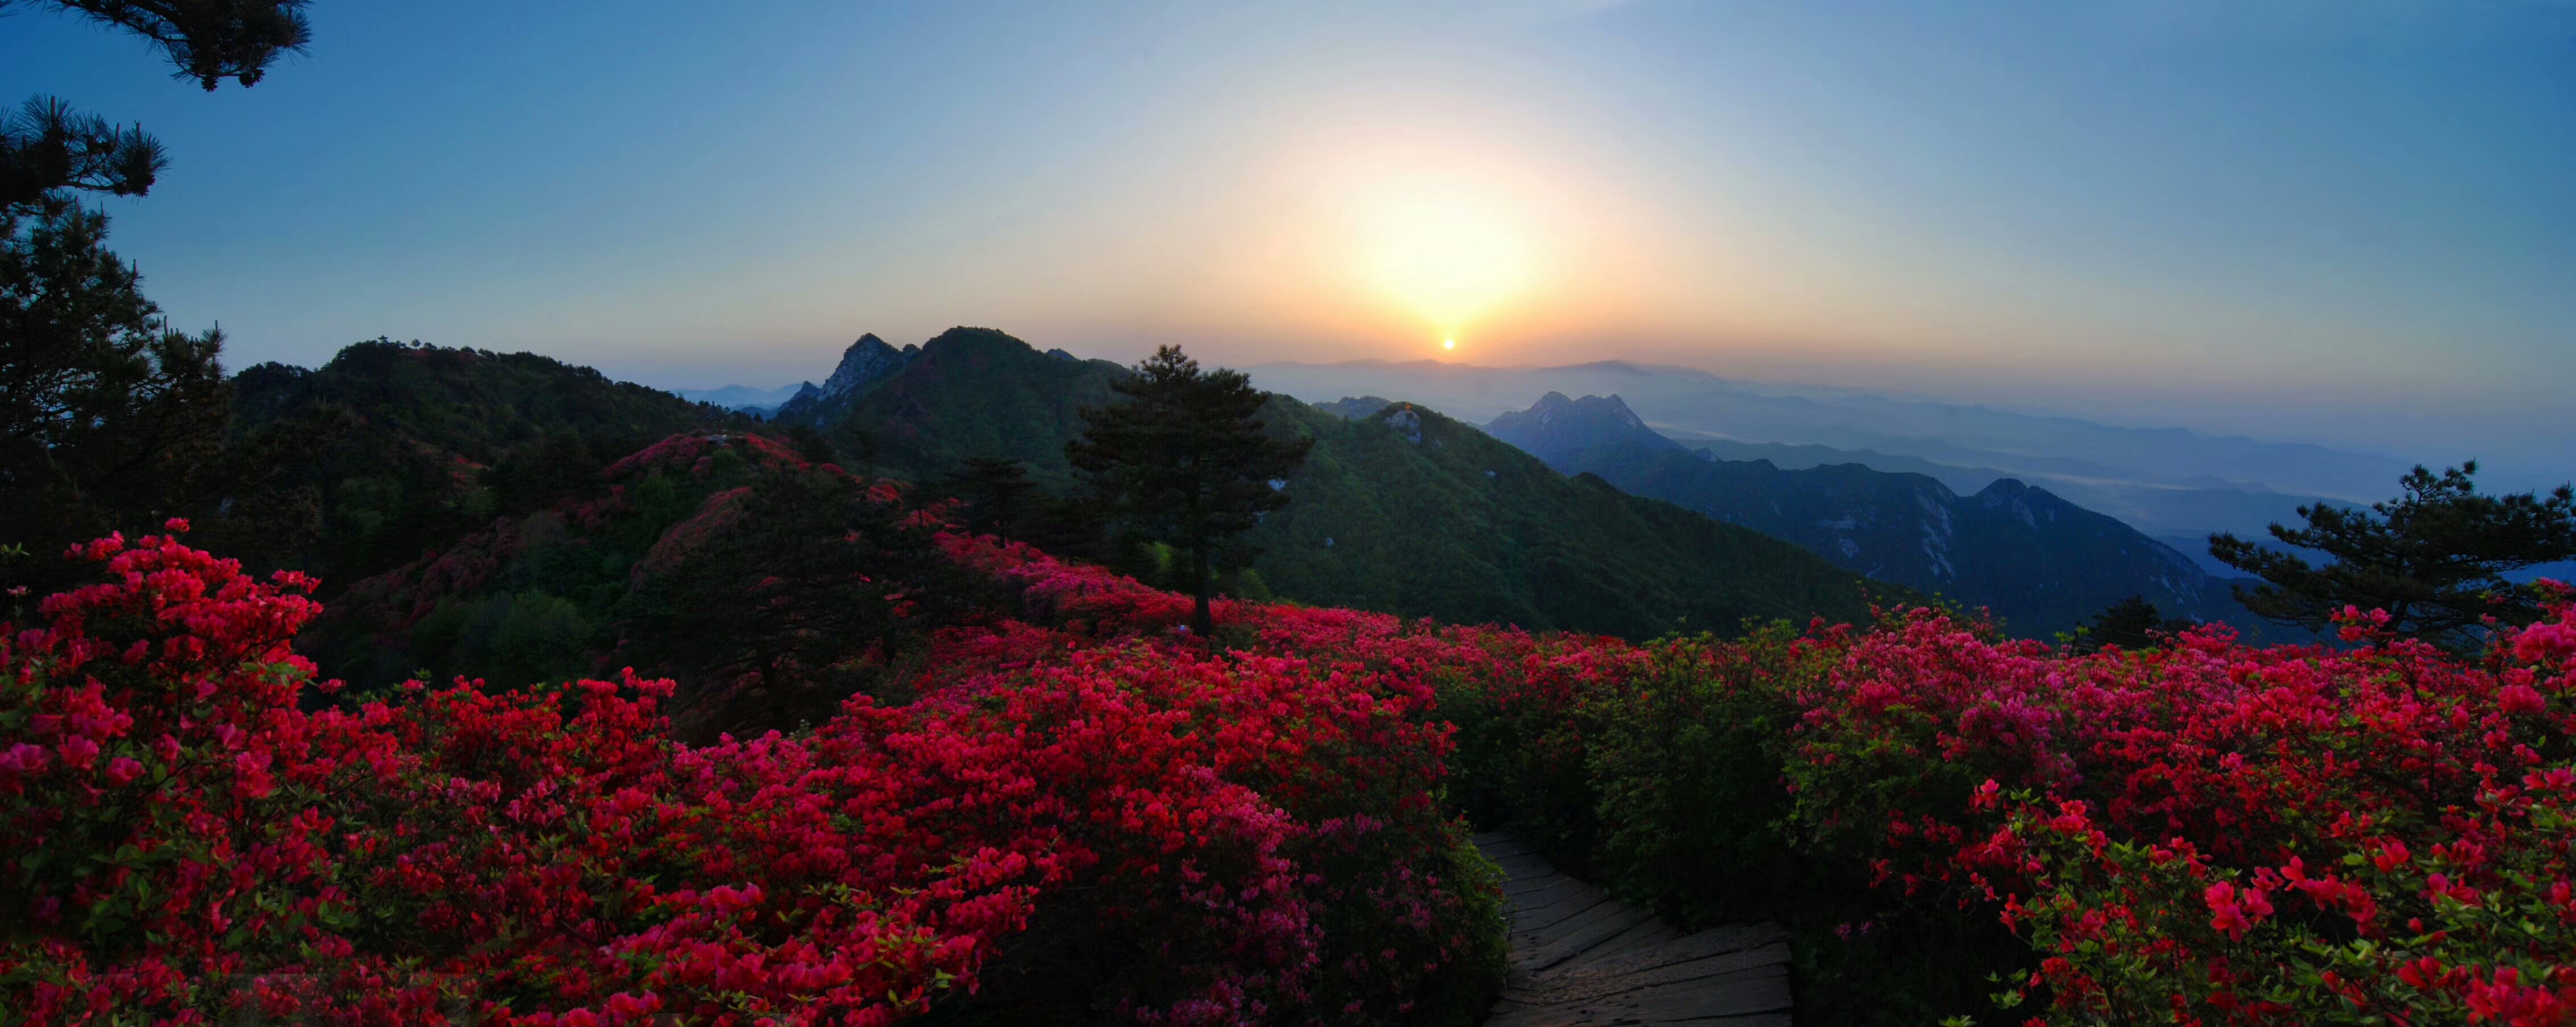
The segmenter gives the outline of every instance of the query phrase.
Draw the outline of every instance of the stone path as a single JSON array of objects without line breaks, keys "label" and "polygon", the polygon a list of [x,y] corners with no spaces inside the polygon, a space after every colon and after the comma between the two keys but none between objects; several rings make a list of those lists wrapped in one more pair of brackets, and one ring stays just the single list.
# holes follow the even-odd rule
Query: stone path
[{"label": "stone path", "polygon": [[1476,845],[1506,872],[1512,936],[1511,969],[1504,994],[1486,1022],[1489,1027],[1572,1027],[1620,1024],[1703,1024],[1733,1027],[1789,1027],[1792,1007],[1786,933],[1773,924],[1728,925],[1685,936],[1594,887],[1557,872],[1525,846],[1503,833],[1475,835]]}]

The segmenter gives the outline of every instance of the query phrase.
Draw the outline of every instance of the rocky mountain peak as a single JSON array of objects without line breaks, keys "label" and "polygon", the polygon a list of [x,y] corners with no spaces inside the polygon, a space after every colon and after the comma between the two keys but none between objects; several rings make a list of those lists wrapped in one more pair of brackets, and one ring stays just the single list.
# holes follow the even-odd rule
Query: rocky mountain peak
[{"label": "rocky mountain peak", "polygon": [[1487,433],[1543,458],[1595,447],[1634,442],[1658,449],[1681,449],[1680,445],[1654,431],[1617,396],[1586,396],[1576,400],[1553,390],[1525,410],[1502,414],[1486,426]]},{"label": "rocky mountain peak", "polygon": [[837,399],[854,393],[895,373],[919,350],[915,346],[899,351],[870,332],[862,336],[845,350],[837,367],[821,388],[821,399]]}]

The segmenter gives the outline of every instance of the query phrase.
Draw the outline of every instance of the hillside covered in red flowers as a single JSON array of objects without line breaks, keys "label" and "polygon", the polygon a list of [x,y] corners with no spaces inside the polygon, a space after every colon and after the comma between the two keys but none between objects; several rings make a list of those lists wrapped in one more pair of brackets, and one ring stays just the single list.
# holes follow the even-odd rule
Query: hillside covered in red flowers
[{"label": "hillside covered in red flowers", "polygon": [[2246,648],[2216,628],[2086,655],[2010,640],[1936,610],[1890,611],[1875,628],[1788,625],[1635,644],[1278,604],[1222,602],[1214,639],[1186,633],[1187,599],[990,537],[967,537],[889,488],[753,437],[679,436],[619,465],[609,498],[509,523],[352,592],[335,646],[443,645],[450,660],[498,601],[546,591],[528,675],[342,687],[293,647],[320,612],[300,574],[262,580],[168,532],[86,545],[95,583],[17,604],[0,647],[0,1023],[216,1022],[307,1013],[359,1022],[769,1022],[1148,1023],[1473,1022],[1500,983],[1500,882],[1464,839],[1469,826],[1511,826],[1558,861],[1687,924],[1774,917],[1797,934],[1801,1016],[1821,1022],[1920,1022],[1945,1015],[2063,1023],[2566,1023],[2576,1005],[2576,885],[2568,850],[2576,774],[2576,606],[2467,661],[2378,633],[2369,611],[2352,611],[2342,647]]}]

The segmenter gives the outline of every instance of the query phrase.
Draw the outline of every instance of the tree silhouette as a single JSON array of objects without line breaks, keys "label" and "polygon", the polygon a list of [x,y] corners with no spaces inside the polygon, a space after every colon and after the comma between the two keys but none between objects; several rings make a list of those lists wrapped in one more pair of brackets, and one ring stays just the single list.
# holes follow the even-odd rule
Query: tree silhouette
[{"label": "tree silhouette", "polygon": [[[0,0],[0,16],[20,6],[52,7],[140,35],[158,45],[183,80],[193,80],[211,92],[226,77],[246,87],[256,84],[279,56],[303,49],[312,35],[304,10],[309,0],[46,0],[39,4]],[[61,99],[39,96],[27,101],[19,116],[0,122],[0,207],[21,215],[34,213],[45,198],[64,189],[132,196],[144,195],[168,162],[159,143],[136,126],[119,128],[98,117],[78,113]]]},{"label": "tree silhouette", "polygon": [[1313,440],[1273,438],[1257,414],[1268,398],[1240,372],[1224,369],[1207,372],[1175,346],[1165,346],[1112,387],[1126,402],[1083,409],[1086,432],[1066,445],[1068,459],[1105,505],[1111,520],[1132,537],[1167,543],[1186,553],[1194,603],[1193,630],[1203,638],[1212,630],[1210,561],[1221,542],[1256,525],[1262,515],[1289,502],[1281,481],[1301,464]]},{"label": "tree silhouette", "polygon": [[[140,289],[140,275],[105,247],[107,216],[79,208],[75,192],[143,196],[168,162],[158,143],[138,127],[120,128],[50,97],[37,97],[0,124],[0,542],[24,546],[39,556],[7,572],[14,583],[43,585],[62,569],[54,558],[66,542],[111,528],[149,524],[172,512],[219,442],[228,414],[228,391],[218,359],[224,337],[214,329],[194,336],[172,330]],[[302,0],[50,0],[49,6],[139,34],[160,47],[182,77],[211,90],[225,77],[251,86],[282,53],[302,48],[311,35]],[[0,0],[0,15],[24,4]]]},{"label": "tree silhouette", "polygon": [[2116,645],[2125,650],[2136,650],[2160,644],[2163,636],[2168,636],[2195,626],[2190,620],[2166,618],[2158,607],[2141,595],[2132,595],[2106,608],[2083,625],[2073,647],[2077,652],[2095,652],[2107,645]]},{"label": "tree silhouette", "polygon": [[2270,525],[2270,534],[2285,545],[2326,554],[2333,562],[2317,567],[2295,553],[2273,550],[2226,533],[2211,536],[2212,556],[2264,580],[2263,586],[2236,589],[2237,598],[2254,612],[2276,622],[2323,630],[2345,606],[2388,612],[2392,631],[2462,652],[2482,644],[2487,617],[2509,624],[2528,624],[2540,616],[2539,598],[2515,588],[2504,574],[2534,565],[2576,558],[2576,489],[2563,485],[2545,498],[2534,493],[2493,496],[2477,494],[2473,480],[2478,465],[2472,461],[2435,475],[2420,464],[2401,480],[2405,495],[2365,510],[2318,505],[2298,508],[2306,528]]},{"label": "tree silhouette", "polygon": [[1022,535],[1033,509],[1037,484],[1028,477],[1026,466],[1017,460],[981,456],[967,458],[943,482],[944,490],[964,503],[964,526],[978,534],[993,534],[1007,542]]},{"label": "tree silhouette", "polygon": [[16,214],[0,212],[0,540],[25,544],[42,559],[26,563],[25,571],[39,574],[68,543],[112,528],[148,525],[177,512],[191,480],[219,444],[227,419],[228,387],[218,359],[223,337],[215,329],[194,336],[170,329],[139,289],[139,274],[102,246],[107,217],[53,197],[25,230]]}]

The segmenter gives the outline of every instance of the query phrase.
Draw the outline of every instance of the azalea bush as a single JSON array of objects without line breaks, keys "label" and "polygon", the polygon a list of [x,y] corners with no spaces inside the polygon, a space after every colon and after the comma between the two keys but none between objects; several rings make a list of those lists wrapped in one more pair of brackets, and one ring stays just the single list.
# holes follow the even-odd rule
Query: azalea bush
[{"label": "azalea bush", "polygon": [[2563,595],[2547,622],[2498,634],[2497,647],[2475,662],[2385,634],[2381,615],[2349,610],[2344,646],[2248,648],[2222,627],[2190,630],[2138,651],[2064,652],[1934,610],[1891,611],[1876,627],[1770,628],[1737,640],[1669,639],[1623,657],[1595,645],[1579,662],[1625,669],[1551,685],[1545,675],[1455,696],[1444,708],[1463,724],[1501,725],[1513,745],[1462,744],[1458,788],[1491,792],[1495,816],[1530,823],[1559,856],[1690,926],[1758,916],[1784,920],[1797,932],[1802,1014],[1840,1021],[1921,1022],[1942,1016],[2048,1022],[2355,1023],[2567,1023],[2576,999],[2576,874],[2571,874],[2569,663],[2576,650],[2576,612]]},{"label": "azalea bush", "polygon": [[[669,683],[635,678],[494,690],[477,681],[337,698],[288,644],[316,609],[301,575],[261,581],[182,542],[170,534],[87,545],[104,581],[46,599],[0,643],[0,997],[0,1023],[205,1022],[311,1015],[365,1022],[601,1023],[885,1022],[921,1014],[973,1022],[1057,1018],[1170,1024],[1465,1021],[1488,1003],[1501,969],[1499,882],[1437,800],[1449,731],[1429,717],[1431,686],[1398,653],[1448,648],[1427,625],[1284,608],[1234,610],[1272,641],[1233,653],[1172,635],[1150,614],[1171,598],[985,540],[945,539],[963,565],[1008,572],[1029,617],[945,631],[900,705],[857,696],[813,730],[690,746],[672,740],[661,708]],[[1124,606],[1087,608],[1079,626],[1053,615],[1069,579]]]},{"label": "azalea bush", "polygon": [[[2216,627],[2081,654],[2016,640],[1942,610],[1891,610],[1872,626],[1781,625],[1645,644],[1220,599],[1212,639],[1187,631],[1190,600],[1017,544],[955,531],[881,482],[863,486],[764,442],[667,444],[633,488],[566,515],[589,531],[706,547],[738,516],[760,515],[729,475],[813,475],[818,503],[869,503],[860,522],[823,517],[853,547],[816,566],[815,596],[865,576],[869,637],[840,647],[789,624],[768,670],[831,666],[855,680],[807,726],[691,742],[671,726],[672,683],[628,670],[564,682],[453,681],[355,693],[320,677],[291,644],[319,609],[302,574],[258,579],[168,533],[80,546],[98,581],[51,597],[14,597],[0,664],[0,1023],[204,1023],[309,1016],[354,1022],[701,1023],[1471,1023],[1493,1002],[1505,958],[1499,874],[1467,843],[1467,823],[1510,827],[1555,860],[1692,928],[1756,918],[1791,926],[1802,1016],[1825,1022],[2567,1023],[2576,1007],[2575,602],[2560,588],[2548,615],[2469,660],[2387,634],[2380,614],[2347,610],[2339,646],[2250,648]],[[431,559],[415,578],[472,580],[506,563]]]}]

